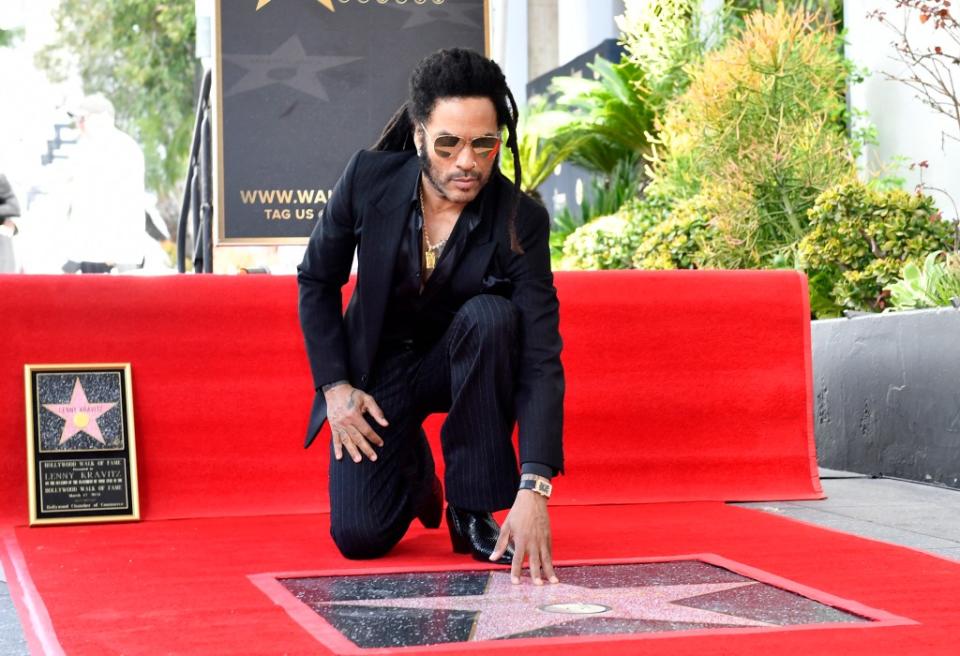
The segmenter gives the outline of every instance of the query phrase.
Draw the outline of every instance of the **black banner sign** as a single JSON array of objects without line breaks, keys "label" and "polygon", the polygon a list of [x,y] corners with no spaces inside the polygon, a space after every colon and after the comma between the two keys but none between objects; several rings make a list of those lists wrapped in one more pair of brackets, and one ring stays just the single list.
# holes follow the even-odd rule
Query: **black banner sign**
[{"label": "black banner sign", "polygon": [[139,519],[135,445],[132,412],[130,368],[128,364],[106,365],[27,365],[25,369],[28,439],[30,524],[128,520]]},{"label": "black banner sign", "polygon": [[217,121],[217,243],[260,244],[305,243],[344,166],[354,152],[373,143],[392,114],[406,98],[409,75],[420,58],[442,47],[464,47],[486,51],[486,0],[218,0],[216,12],[217,52]]}]

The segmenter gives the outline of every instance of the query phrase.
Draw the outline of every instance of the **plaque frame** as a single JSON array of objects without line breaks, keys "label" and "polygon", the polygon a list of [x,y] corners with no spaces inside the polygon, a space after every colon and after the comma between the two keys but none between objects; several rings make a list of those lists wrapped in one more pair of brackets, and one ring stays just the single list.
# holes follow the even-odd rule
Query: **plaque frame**
[{"label": "plaque frame", "polygon": [[[24,364],[26,420],[29,525],[67,524],[130,521],[140,521],[138,470],[137,465],[131,363],[74,363],[70,364]],[[62,438],[57,446],[44,449],[41,417],[53,412],[45,407],[39,389],[41,376],[64,376],[76,377],[75,385],[82,390],[80,377],[117,376],[118,395],[114,404],[119,406],[119,445],[107,445],[103,448],[58,448],[71,438]],[[49,509],[42,507],[41,493],[43,489],[41,471],[43,463],[67,462],[85,465],[84,469],[92,473],[99,467],[111,467],[123,473],[120,482],[124,503],[123,507]],[[103,442],[103,435],[99,440],[80,428],[75,434],[84,433],[94,440]],[[95,417],[86,421],[97,422]],[[77,480],[78,485],[87,481]]]}]

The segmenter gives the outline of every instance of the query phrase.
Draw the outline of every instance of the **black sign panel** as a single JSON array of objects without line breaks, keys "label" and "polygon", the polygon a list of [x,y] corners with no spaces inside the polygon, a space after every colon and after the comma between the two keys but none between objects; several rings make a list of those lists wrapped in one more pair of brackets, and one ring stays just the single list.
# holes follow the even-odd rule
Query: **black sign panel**
[{"label": "black sign panel", "polygon": [[219,0],[217,4],[217,117],[218,243],[275,244],[305,242],[351,154],[374,143],[386,122],[407,97],[410,72],[425,55],[444,47],[465,47],[485,52],[486,0]]},{"label": "black sign panel", "polygon": [[128,364],[113,365],[26,365],[25,372],[28,435],[30,524],[113,520],[134,520],[139,518],[134,431],[132,414],[130,368]]}]

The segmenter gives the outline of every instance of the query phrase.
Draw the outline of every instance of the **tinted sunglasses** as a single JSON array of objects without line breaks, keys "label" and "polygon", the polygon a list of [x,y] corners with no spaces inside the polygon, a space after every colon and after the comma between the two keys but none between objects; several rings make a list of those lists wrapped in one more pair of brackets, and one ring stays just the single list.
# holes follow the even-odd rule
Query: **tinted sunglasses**
[{"label": "tinted sunglasses", "polygon": [[[442,135],[432,138],[427,131],[423,123],[419,124],[428,138],[432,140],[434,150],[441,158],[448,158],[457,155],[465,145],[467,139],[454,135]],[[471,148],[478,157],[493,159],[499,151],[501,144],[501,138],[494,136],[479,136],[470,140]]]}]

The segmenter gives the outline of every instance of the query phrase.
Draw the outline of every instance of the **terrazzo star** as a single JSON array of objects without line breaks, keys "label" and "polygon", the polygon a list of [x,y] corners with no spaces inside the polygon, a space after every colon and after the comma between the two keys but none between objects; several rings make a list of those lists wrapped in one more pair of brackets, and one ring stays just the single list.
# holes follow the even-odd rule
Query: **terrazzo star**
[{"label": "terrazzo star", "polygon": [[[547,506],[552,477],[563,469],[562,430],[564,375],[560,359],[559,306],[550,265],[547,210],[520,191],[521,170],[517,144],[517,105],[497,64],[473,51],[449,48],[425,57],[411,74],[409,99],[388,122],[376,145],[353,155],[315,229],[298,270],[300,319],[317,394],[309,422],[305,445],[310,445],[327,419],[331,427],[329,485],[332,538],[347,558],[376,558],[392,550],[416,517],[427,528],[440,527],[445,491],[447,523],[454,551],[512,566],[512,581],[518,582],[526,558],[534,582],[557,581],[552,564],[551,530]],[[436,475],[433,455],[421,426],[428,414],[446,413],[440,436],[445,467],[444,484]],[[504,133],[513,156],[515,184],[499,173],[499,155]],[[357,251],[357,284],[345,313],[341,314],[343,289]],[[515,424],[519,426],[520,469],[511,438]],[[490,512],[511,508],[500,528]]]}]

